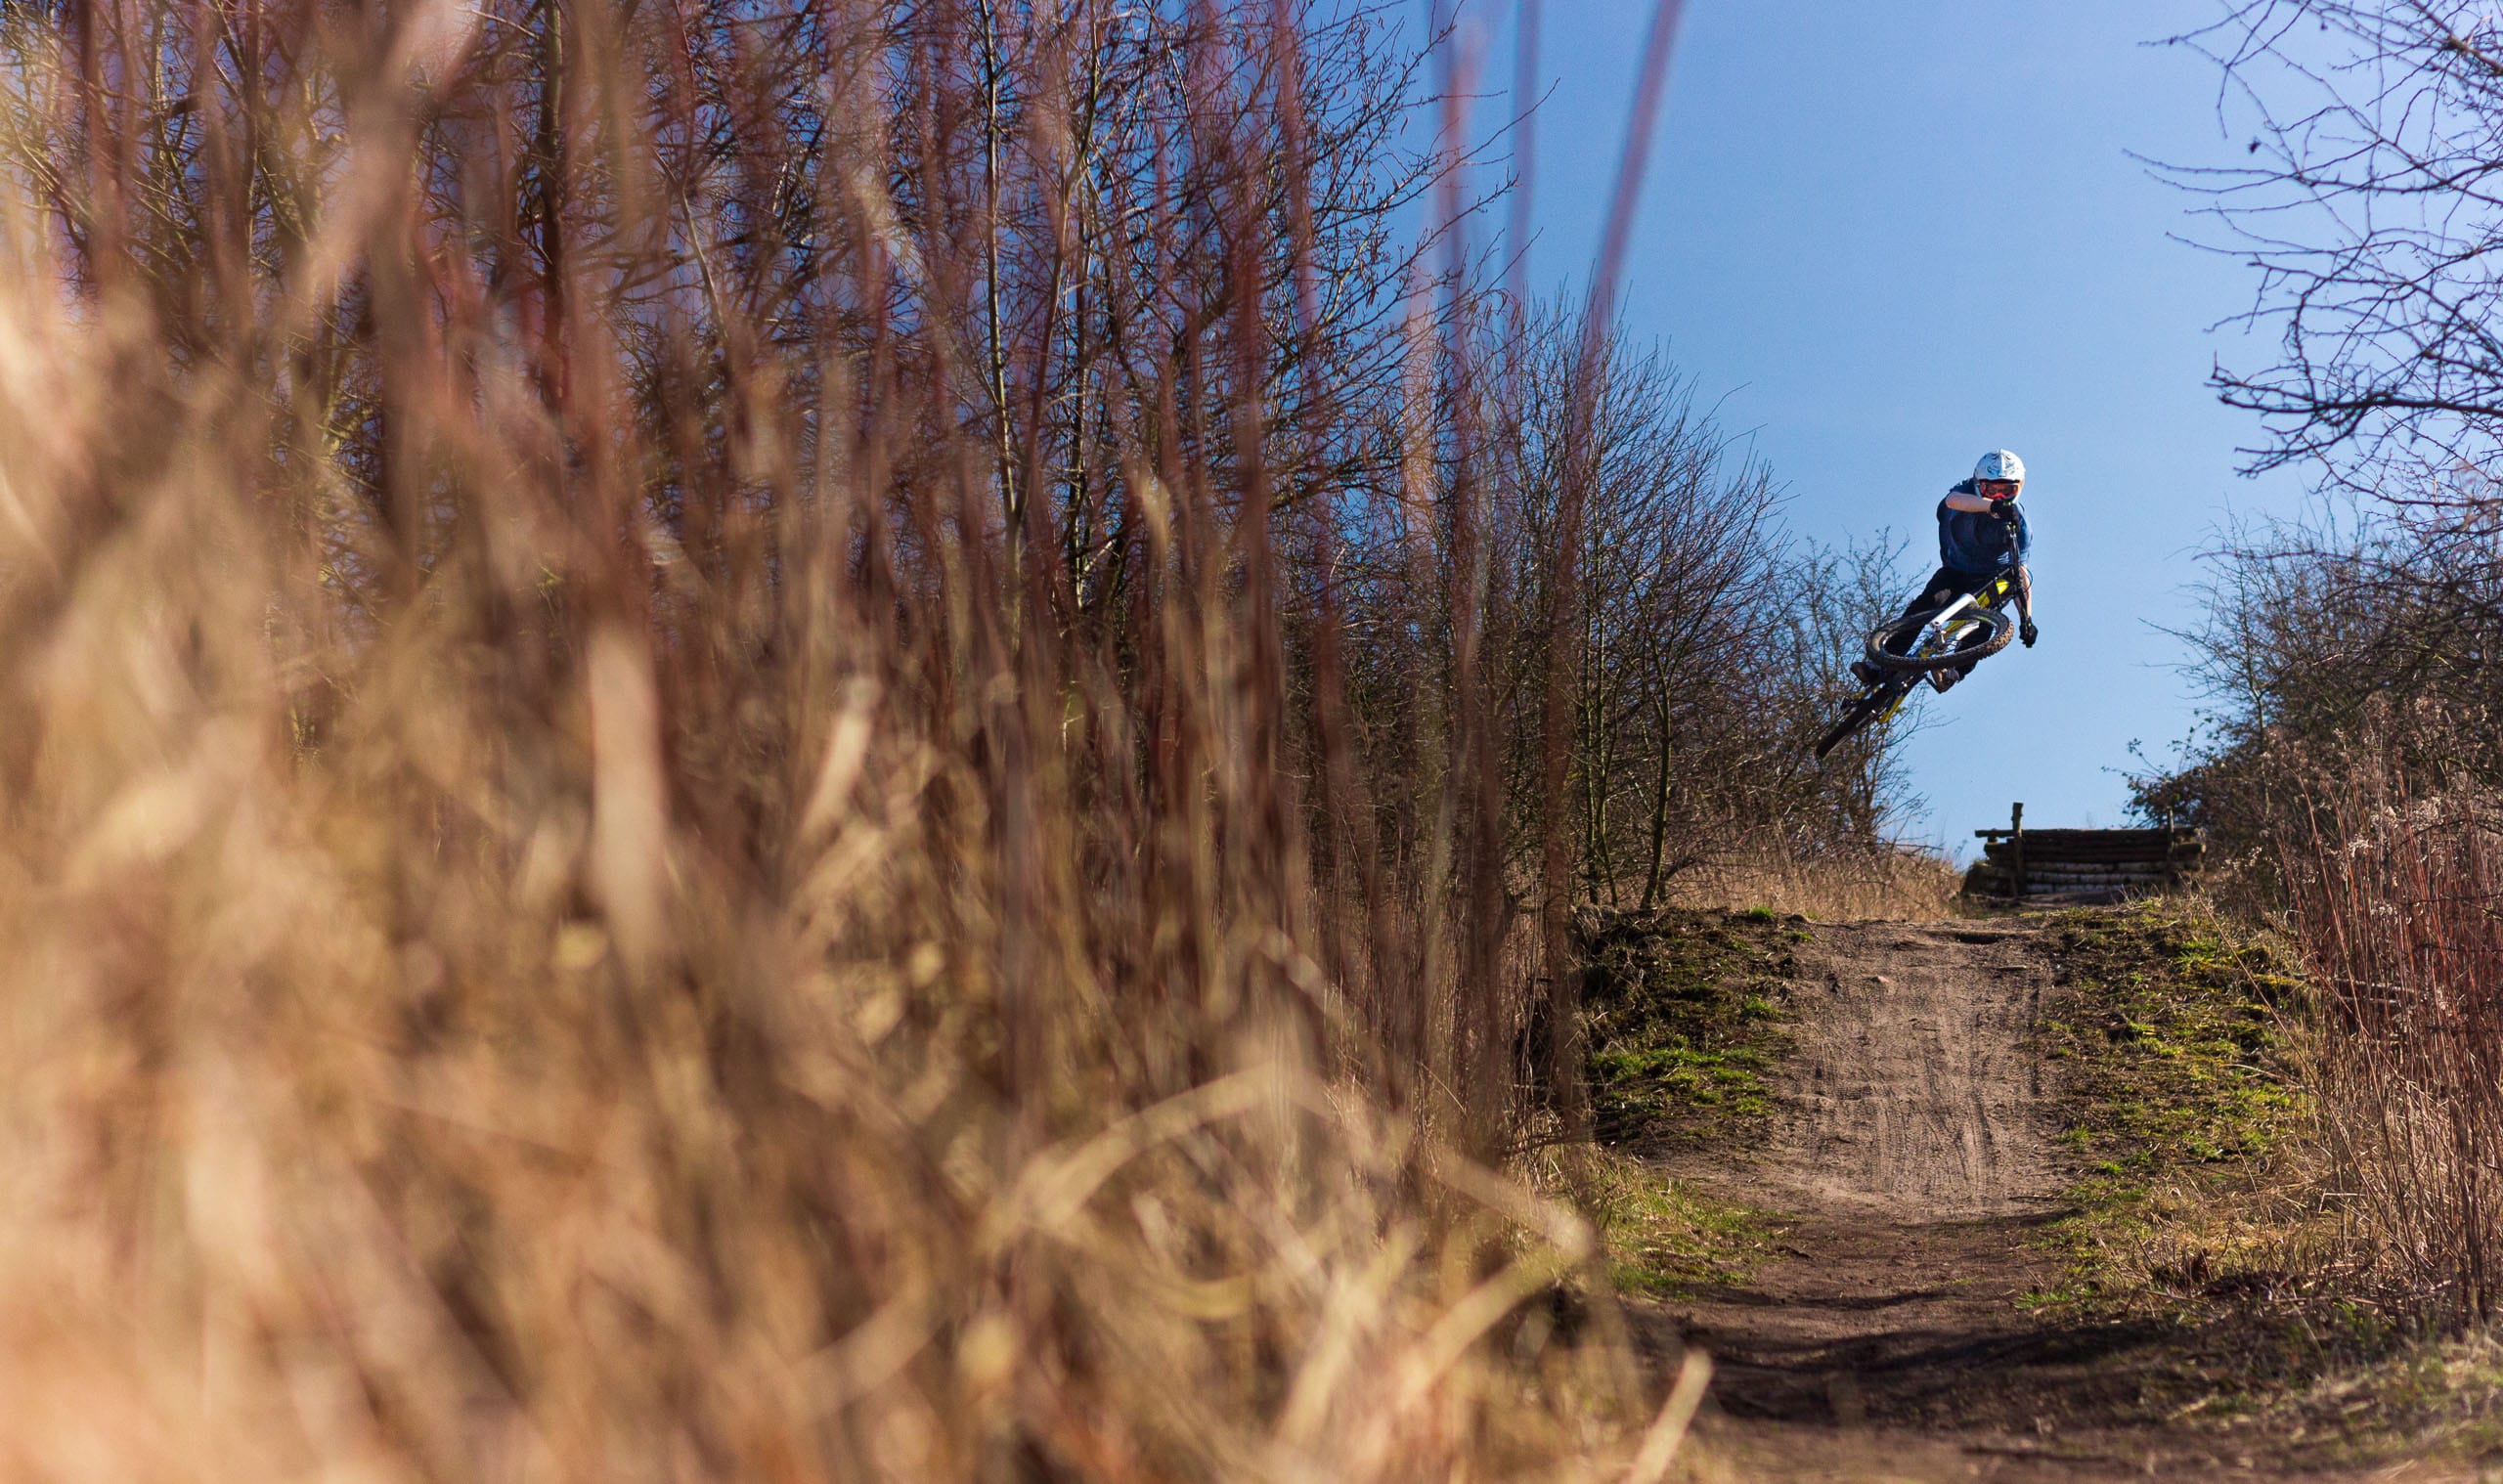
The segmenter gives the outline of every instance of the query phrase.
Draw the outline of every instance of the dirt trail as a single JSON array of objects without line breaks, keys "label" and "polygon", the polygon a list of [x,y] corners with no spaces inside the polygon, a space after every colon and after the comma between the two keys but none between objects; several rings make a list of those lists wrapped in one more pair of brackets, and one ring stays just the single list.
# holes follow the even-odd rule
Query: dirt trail
[{"label": "dirt trail", "polygon": [[1718,1369],[1703,1432],[1735,1478],[1823,1480],[2292,1478],[2231,1430],[2172,1423],[2143,1403],[2184,1365],[2152,1326],[2049,1323],[2029,1312],[2020,1297],[2058,1277],[2034,1229],[2057,1217],[2064,1169],[2052,1140],[2056,1082],[2028,1040],[2055,969],[2034,932],[2017,925],[1956,923],[1827,925],[1802,945],[1789,1006],[1799,1043],[1781,1077],[1772,1129],[1748,1148],[1677,1157],[1675,1173],[1785,1217],[1780,1258],[1742,1288],[1708,1290],[1639,1316],[1664,1356],[1682,1336],[1713,1353]]},{"label": "dirt trail", "polygon": [[1824,928],[1800,953],[1801,977],[1791,1000],[1800,1039],[1775,1138],[1749,1176],[1766,1203],[1949,1221],[2005,1215],[2039,1206],[2060,1184],[2048,1155],[2042,1066],[2023,1046],[2050,974],[2026,932],[1977,926],[1875,924]]}]

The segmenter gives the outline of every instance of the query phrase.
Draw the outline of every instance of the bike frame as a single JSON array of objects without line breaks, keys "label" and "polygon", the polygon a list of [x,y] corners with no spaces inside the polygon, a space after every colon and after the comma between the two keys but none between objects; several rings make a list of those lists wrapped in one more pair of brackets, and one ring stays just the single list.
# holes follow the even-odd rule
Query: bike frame
[{"label": "bike frame", "polygon": [[1887,725],[1907,703],[1911,692],[1930,672],[1954,664],[1957,646],[1974,629],[1985,626],[1976,610],[1995,609],[2014,590],[2015,573],[2004,570],[1975,591],[1962,594],[1924,624],[1907,657],[1917,660],[1936,659],[1936,666],[1890,670],[1885,678],[1864,690],[1854,705],[1860,719],[1847,718],[1841,729],[1821,742],[1816,755],[1821,759],[1843,738],[1870,726]]},{"label": "bike frame", "polygon": [[1969,609],[1987,606],[1993,607],[2012,589],[2011,579],[2003,573],[1984,588],[1960,596],[1922,628],[1920,641],[1911,648],[1914,655],[1952,655],[1954,644],[1981,620],[1960,617]]}]

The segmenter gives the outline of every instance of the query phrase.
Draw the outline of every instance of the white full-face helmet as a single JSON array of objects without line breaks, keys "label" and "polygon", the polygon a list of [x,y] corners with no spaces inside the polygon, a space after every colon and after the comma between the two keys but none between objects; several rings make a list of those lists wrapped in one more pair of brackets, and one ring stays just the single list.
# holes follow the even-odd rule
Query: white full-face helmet
[{"label": "white full-face helmet", "polygon": [[2024,463],[2013,451],[1998,449],[1985,454],[1977,462],[1972,477],[1977,481],[2023,481],[2026,476]]}]

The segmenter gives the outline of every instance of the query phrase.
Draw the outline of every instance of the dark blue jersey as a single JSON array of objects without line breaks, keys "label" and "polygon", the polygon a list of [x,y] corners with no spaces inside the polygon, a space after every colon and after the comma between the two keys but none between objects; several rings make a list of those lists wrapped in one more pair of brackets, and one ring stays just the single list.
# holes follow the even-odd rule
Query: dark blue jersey
[{"label": "dark blue jersey", "polygon": [[[1991,513],[1955,510],[1943,500],[1938,506],[1941,562],[1945,567],[1968,574],[1988,574],[2025,561],[2030,546],[2030,532],[2022,507],[2010,503],[2015,519],[2003,522]],[[1975,494],[1973,483],[1969,479],[1951,489],[1951,494]]]}]

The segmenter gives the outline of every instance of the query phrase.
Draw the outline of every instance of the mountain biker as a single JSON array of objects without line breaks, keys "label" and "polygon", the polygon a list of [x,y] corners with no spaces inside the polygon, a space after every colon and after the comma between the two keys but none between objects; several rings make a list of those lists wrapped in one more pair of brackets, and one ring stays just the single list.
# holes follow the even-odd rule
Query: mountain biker
[{"label": "mountain biker", "polygon": [[[1970,478],[1954,486],[1938,505],[1941,567],[1905,607],[1899,621],[1920,611],[1944,606],[1959,596],[1980,590],[2003,571],[2013,568],[2013,590],[2020,622],[2019,638],[2030,649],[2039,635],[2031,614],[2030,575],[2023,561],[2030,546],[2030,530],[2018,502],[2026,475],[2022,460],[2012,452],[2001,448],[1983,455]],[[1939,693],[1948,690],[1979,662],[1978,658],[1932,670],[1931,682]],[[1880,684],[1886,674],[1866,659],[1853,661],[1850,671],[1865,685]],[[1885,644],[1887,653],[1906,654],[1918,637],[1918,629],[1905,628]],[[1973,634],[1958,649],[1985,641],[1985,635]]]}]

